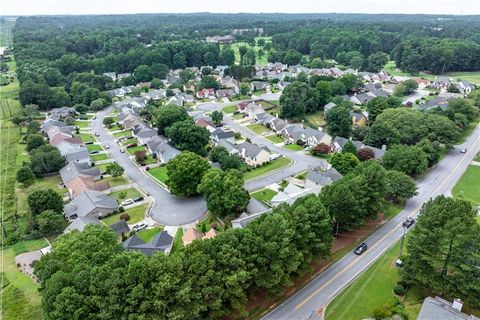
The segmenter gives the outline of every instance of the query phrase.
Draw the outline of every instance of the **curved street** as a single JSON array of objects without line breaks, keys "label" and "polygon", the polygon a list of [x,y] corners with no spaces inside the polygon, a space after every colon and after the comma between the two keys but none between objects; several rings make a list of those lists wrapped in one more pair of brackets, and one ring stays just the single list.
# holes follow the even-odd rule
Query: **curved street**
[{"label": "curved street", "polygon": [[[364,241],[368,246],[368,251],[359,257],[351,252],[335,263],[300,290],[264,317],[263,319],[273,320],[312,319],[320,319],[329,302],[363,271],[365,270],[402,237],[403,233],[402,222],[408,217],[416,217],[423,203],[439,195],[449,195],[452,189],[463,174],[469,164],[480,149],[480,124],[475,129],[466,142],[453,148],[446,157],[435,166],[425,178],[417,181],[418,195],[408,201],[403,211],[380,228]],[[460,153],[460,148],[467,148],[467,153]]]}]

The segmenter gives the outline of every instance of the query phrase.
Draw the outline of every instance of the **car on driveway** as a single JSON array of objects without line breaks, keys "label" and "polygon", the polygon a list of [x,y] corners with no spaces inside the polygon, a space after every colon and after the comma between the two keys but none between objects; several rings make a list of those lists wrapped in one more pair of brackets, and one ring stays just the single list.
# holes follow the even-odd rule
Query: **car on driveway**
[{"label": "car on driveway", "polygon": [[411,217],[407,218],[402,224],[402,227],[407,228],[407,229],[411,227],[415,222],[415,219]]},{"label": "car on driveway", "polygon": [[133,227],[133,231],[137,232],[142,230],[148,227],[147,226],[146,224],[142,222],[143,223],[140,223],[136,225]]},{"label": "car on driveway", "polygon": [[126,206],[134,203],[134,200],[132,199],[128,199],[124,200],[121,204],[122,206]]},{"label": "car on driveway", "polygon": [[144,200],[144,197],[140,196],[133,199],[134,202],[139,202]]},{"label": "car on driveway", "polygon": [[366,250],[367,252],[368,247],[366,243],[361,243],[360,245],[355,248],[354,252],[356,255],[360,255],[364,253]]}]

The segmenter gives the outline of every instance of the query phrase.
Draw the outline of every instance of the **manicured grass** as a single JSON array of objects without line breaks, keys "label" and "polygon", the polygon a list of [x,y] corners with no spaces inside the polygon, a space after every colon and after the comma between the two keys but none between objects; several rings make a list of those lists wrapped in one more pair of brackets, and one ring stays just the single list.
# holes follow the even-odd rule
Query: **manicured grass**
[{"label": "manicured grass", "polygon": [[205,218],[198,223],[195,227],[198,231],[203,232],[207,232],[212,228],[211,226],[212,224],[216,224],[217,226],[217,230],[219,229],[223,230],[223,228],[222,226],[216,218],[210,213],[205,217]]},{"label": "manicured grass", "polygon": [[92,145],[87,145],[87,149],[89,152],[94,151],[103,151],[103,149],[101,145],[97,144],[90,144]]},{"label": "manicured grass", "polygon": [[103,219],[102,220],[105,224],[110,225],[119,221],[122,214],[127,213],[130,217],[130,221],[129,219],[128,224],[133,224],[138,222],[144,219],[145,217],[145,212],[147,208],[147,204],[143,204],[138,206],[127,209],[122,213],[118,213],[110,216]]},{"label": "manicured grass", "polygon": [[284,148],[287,149],[294,151],[298,151],[303,150],[303,147],[296,144],[288,144],[290,145],[285,145]]},{"label": "manicured grass", "polygon": [[458,80],[466,80],[472,83],[478,85],[476,86],[480,85],[480,72],[476,71],[471,71],[473,72],[448,72],[443,74],[457,81]]},{"label": "manicured grass", "polygon": [[106,167],[111,163],[104,163],[102,164],[97,164],[96,167],[99,168],[100,172],[104,172],[106,171]]},{"label": "manicured grass", "polygon": [[103,180],[108,181],[110,187],[114,187],[127,184],[130,182],[124,177],[122,176],[114,178],[112,177],[108,177]]},{"label": "manicured grass", "polygon": [[74,125],[80,128],[88,128],[89,124],[89,121],[82,121],[79,120],[75,121]]},{"label": "manicured grass", "polygon": [[270,201],[277,193],[277,192],[268,188],[266,188],[255,192],[251,194],[252,197],[261,202],[268,201]]},{"label": "manicured grass", "polygon": [[470,201],[476,205],[480,205],[480,166],[469,165],[467,169],[454,188],[453,187],[452,193],[455,197],[462,198]]},{"label": "manicured grass", "polygon": [[183,243],[182,239],[183,235],[183,228],[179,227],[174,238],[172,246],[171,253],[176,252],[182,249],[183,247]]},{"label": "manicured grass", "polygon": [[222,110],[224,113],[229,114],[230,114],[236,111],[237,106],[235,105],[231,105],[229,106],[223,107]]},{"label": "manicured grass", "polygon": [[137,236],[141,239],[146,242],[150,242],[154,236],[162,231],[164,229],[161,227],[153,227],[155,228],[141,230],[141,231],[136,233]]},{"label": "manicured grass", "polygon": [[240,120],[238,119],[243,119],[245,116],[245,114],[241,113],[236,113],[238,114],[233,114],[233,119]]},{"label": "manicured grass", "polygon": [[139,143],[138,142],[136,138],[132,138],[125,140],[120,143],[124,146],[135,143]]},{"label": "manicured grass", "polygon": [[109,127],[107,129],[112,132],[115,131],[122,130],[122,127],[121,126],[117,124],[114,124]]},{"label": "manicured grass", "polygon": [[146,147],[144,146],[137,146],[135,147],[127,148],[127,152],[132,155],[137,151],[146,151]]},{"label": "manicured grass", "polygon": [[126,131],[123,131],[114,133],[113,136],[113,137],[117,138],[126,136],[130,136],[132,135],[132,131],[130,130]]},{"label": "manicured grass", "polygon": [[141,165],[148,165],[153,164],[157,162],[157,160],[153,158],[154,157],[150,154],[149,153],[144,161],[139,163]]},{"label": "manicured grass", "polygon": [[40,249],[49,245],[44,239],[17,242],[15,245],[7,247],[2,251],[3,263],[3,271],[6,278],[9,283],[1,292],[3,297],[2,312],[2,319],[7,320],[38,320],[43,319],[43,315],[41,305],[41,299],[38,290],[41,287],[29,277],[19,271],[15,263],[15,256],[19,254]]},{"label": "manicured grass", "polygon": [[109,158],[108,154],[94,154],[96,155],[92,155],[91,158],[94,162],[96,161],[100,161],[109,159],[110,157]]},{"label": "manicured grass", "polygon": [[278,159],[274,160],[267,164],[263,166],[244,173],[244,179],[246,180],[254,178],[271,172],[287,166],[291,164],[292,162],[293,161],[288,158],[283,157]]},{"label": "manicured grass", "polygon": [[[118,201],[120,204],[123,200],[128,199],[132,199],[141,196],[141,194],[138,190],[134,188],[129,188],[131,189],[120,190],[122,191],[116,191],[109,194],[110,196],[115,197]],[[125,193],[125,197],[122,199],[120,199],[120,194],[123,194],[121,193]]]},{"label": "manicured grass", "polygon": [[282,137],[275,135],[268,135],[270,136],[266,136],[265,138],[274,143],[282,143],[284,141]]},{"label": "manicured grass", "polygon": [[247,125],[246,127],[257,134],[261,135],[269,129],[264,126],[265,125],[257,124],[250,124],[252,125]]},{"label": "manicured grass", "polygon": [[167,166],[160,166],[158,167],[152,168],[147,172],[155,178],[164,183],[167,184],[168,176]]},{"label": "manicured grass", "polygon": [[86,133],[81,133],[77,135],[75,136],[78,136],[83,142],[96,141],[97,141],[96,137],[94,135]]}]

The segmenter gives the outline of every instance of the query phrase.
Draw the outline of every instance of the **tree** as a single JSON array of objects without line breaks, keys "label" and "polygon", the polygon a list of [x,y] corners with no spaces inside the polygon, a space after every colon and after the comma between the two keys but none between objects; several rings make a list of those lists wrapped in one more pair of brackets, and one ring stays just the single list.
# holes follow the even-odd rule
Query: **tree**
[{"label": "tree", "polygon": [[59,108],[65,106],[70,106],[71,104],[71,100],[69,95],[65,90],[63,87],[53,87],[49,89],[49,93],[48,97],[45,102],[49,107],[54,108]]},{"label": "tree", "polygon": [[103,120],[103,124],[109,128],[111,127],[111,125],[115,123],[114,119],[111,117],[105,117]]},{"label": "tree", "polygon": [[51,189],[42,189],[34,191],[28,195],[27,201],[31,211],[34,216],[35,216],[46,210],[51,210],[57,214],[63,214],[63,200],[59,193]]},{"label": "tree", "polygon": [[457,98],[453,99],[448,102],[448,109],[452,110],[456,113],[460,113],[466,116],[469,121],[471,121],[477,116],[477,112],[473,106],[472,100]]},{"label": "tree", "polygon": [[97,111],[102,109],[107,103],[107,102],[105,99],[101,98],[97,99],[96,99],[90,102],[90,106],[89,109],[93,111]]},{"label": "tree", "polygon": [[248,47],[243,45],[238,48],[239,49],[240,61],[240,65],[244,65],[243,61],[244,59],[244,57],[248,51]]},{"label": "tree", "polygon": [[353,154],[349,153],[345,153],[341,152],[342,153],[334,153],[330,160],[330,162],[335,169],[343,175],[345,175],[352,171],[360,162],[357,157]]},{"label": "tree", "polygon": [[37,175],[48,173],[56,172],[60,170],[65,164],[65,160],[60,153],[56,148],[50,145],[44,145],[36,149],[31,152],[30,165],[31,170]]},{"label": "tree", "polygon": [[194,152],[200,155],[206,155],[206,150],[205,148],[209,141],[210,135],[209,131],[205,128],[197,126],[190,121],[192,120],[187,120],[183,121],[177,122],[172,125],[165,130],[166,135],[177,148],[181,150],[186,150]]},{"label": "tree", "polygon": [[137,150],[139,151],[135,151],[134,156],[135,156],[135,160],[139,163],[143,163],[147,158],[147,152],[144,150]]},{"label": "tree", "polygon": [[329,145],[324,143],[321,143],[317,145],[312,149],[312,153],[315,155],[325,155],[330,153],[331,151],[331,149]]},{"label": "tree", "polygon": [[39,232],[43,235],[48,235],[60,232],[65,224],[65,220],[62,215],[52,210],[45,210],[35,217],[36,227]]},{"label": "tree", "polygon": [[346,142],[342,150],[342,153],[350,153],[356,155],[354,156],[358,156],[357,154],[357,150],[355,146],[351,140],[350,140]]},{"label": "tree", "polygon": [[145,82],[149,81],[153,78],[152,73],[152,71],[150,67],[146,65],[140,65],[135,69],[133,74],[137,82]]},{"label": "tree", "polygon": [[179,75],[181,79],[182,79],[184,83],[186,83],[191,80],[195,79],[195,73],[191,70],[188,69],[180,71]]},{"label": "tree", "polygon": [[223,119],[223,113],[220,111],[219,111],[216,110],[212,112],[211,117],[213,122],[217,125],[222,123]]},{"label": "tree", "polygon": [[24,106],[23,107],[21,113],[30,120],[32,120],[40,116],[38,105],[34,104],[28,104]]},{"label": "tree", "polygon": [[300,52],[293,50],[288,50],[285,54],[285,55],[283,59],[283,63],[287,64],[288,65],[295,65],[299,64],[303,56],[302,55]]},{"label": "tree", "polygon": [[405,281],[429,288],[435,293],[453,297],[457,297],[476,307],[480,306],[480,288],[478,282],[472,279],[480,279],[480,258],[478,254],[480,247],[480,227],[475,220],[476,214],[471,202],[439,196],[425,203],[420,211],[416,226],[411,232],[407,246],[408,256],[402,277]]},{"label": "tree", "polygon": [[171,192],[178,195],[184,195],[188,196],[198,194],[197,187],[201,183],[203,176],[208,170],[210,166],[207,160],[200,156],[190,151],[184,151],[178,155],[167,163],[168,177],[168,185]]},{"label": "tree", "polygon": [[389,58],[388,54],[379,51],[372,54],[368,56],[367,61],[367,71],[372,72],[378,72],[388,63],[389,59]]},{"label": "tree", "polygon": [[409,176],[402,172],[394,170],[387,170],[386,174],[387,196],[391,199],[395,201],[410,199],[417,194],[416,187],[414,180]]},{"label": "tree", "polygon": [[374,123],[376,119],[376,117],[382,113],[385,109],[392,108],[396,108],[400,106],[401,102],[401,100],[399,105],[393,105],[389,104],[389,98],[383,97],[375,97],[367,103],[368,119],[370,125]]},{"label": "tree", "polygon": [[125,169],[115,162],[113,162],[106,167],[106,173],[109,174],[115,179],[123,175]]},{"label": "tree", "polygon": [[376,158],[375,157],[375,155],[372,149],[367,147],[363,147],[358,150],[357,155],[360,161],[365,161]]},{"label": "tree", "polygon": [[243,82],[241,84],[240,82],[239,94],[245,96],[247,96],[250,92],[250,88],[248,84]]},{"label": "tree", "polygon": [[43,136],[39,134],[31,134],[26,137],[26,151],[29,152],[30,152],[46,144],[46,142]]},{"label": "tree", "polygon": [[418,147],[426,153],[428,161],[428,165],[429,167],[437,163],[440,158],[442,148],[439,142],[435,141],[436,142],[432,142],[427,138],[423,138],[420,142],[415,145]]},{"label": "tree", "polygon": [[330,82],[330,86],[332,91],[332,95],[335,96],[341,95],[345,95],[347,91],[347,87],[346,86],[342,81],[338,80],[335,80]]},{"label": "tree", "polygon": [[450,84],[447,88],[447,92],[454,93],[460,93],[460,91],[458,87],[454,84]]},{"label": "tree", "polygon": [[351,133],[352,127],[352,118],[349,111],[346,107],[340,106],[336,106],[330,110],[327,114],[327,130],[330,135],[344,137],[349,137]]},{"label": "tree", "polygon": [[301,82],[295,81],[284,89],[283,93],[280,98],[281,113],[283,117],[291,119],[303,119],[307,112],[313,112],[319,110],[320,106],[318,99],[318,96],[315,90],[305,83]]},{"label": "tree", "polygon": [[157,78],[153,78],[151,82],[151,88],[157,89],[164,88],[165,86],[163,82],[162,83],[161,79]]},{"label": "tree", "polygon": [[428,167],[428,161],[427,154],[420,148],[416,146],[398,145],[394,145],[385,152],[383,159],[385,168],[392,170],[396,170],[404,173],[410,175],[416,175],[421,173],[425,171]]},{"label": "tree", "polygon": [[246,207],[250,199],[250,196],[248,192],[244,187],[244,180],[242,174],[237,170],[222,171],[217,169],[210,169],[203,177],[200,184],[198,185],[197,190],[199,193],[203,193],[207,202],[207,208],[213,213],[221,217],[233,216],[243,211]]},{"label": "tree", "polygon": [[214,89],[219,89],[220,86],[214,76],[208,75],[207,76],[203,76],[201,80],[199,85],[199,89],[205,89],[203,88]]},{"label": "tree", "polygon": [[361,70],[364,63],[364,59],[362,57],[358,56],[355,56],[350,59],[349,64],[350,67],[356,70]]},{"label": "tree", "polygon": [[80,113],[86,113],[88,110],[88,106],[84,104],[83,104],[79,103],[81,104],[76,104],[73,106],[76,111]]},{"label": "tree", "polygon": [[229,66],[234,64],[235,62],[235,51],[231,48],[227,46],[224,46],[220,52],[220,57],[224,63],[225,65]]},{"label": "tree", "polygon": [[353,92],[357,90],[358,88],[362,86],[362,80],[358,77],[356,75],[350,74],[346,74],[340,77],[340,81],[345,85],[348,92]]},{"label": "tree", "polygon": [[332,97],[333,91],[332,93],[332,88],[330,82],[326,81],[318,81],[316,84],[317,95],[318,97],[318,102],[322,105],[324,105],[328,103]]},{"label": "tree", "polygon": [[216,146],[210,151],[209,155],[209,159],[213,162],[218,162],[223,171],[224,170],[235,169],[239,169],[242,167],[242,163],[240,159],[237,155],[234,154],[230,155],[225,147],[221,146]]},{"label": "tree", "polygon": [[177,122],[183,121],[189,119],[189,116],[187,112],[183,107],[170,105],[168,106],[163,106],[158,109],[157,116],[157,121],[156,121],[159,134],[165,134],[165,129]]},{"label": "tree", "polygon": [[20,183],[25,186],[31,185],[32,184],[35,177],[32,171],[29,167],[25,166],[19,169],[16,174],[16,181]]}]

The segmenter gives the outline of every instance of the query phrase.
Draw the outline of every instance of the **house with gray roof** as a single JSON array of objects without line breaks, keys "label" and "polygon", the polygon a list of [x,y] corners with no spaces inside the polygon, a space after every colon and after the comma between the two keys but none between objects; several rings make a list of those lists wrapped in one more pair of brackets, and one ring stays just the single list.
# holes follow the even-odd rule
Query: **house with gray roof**
[{"label": "house with gray roof", "polygon": [[220,128],[218,129],[217,129],[211,133],[211,137],[214,142],[217,143],[221,140],[227,141],[233,144],[235,141],[235,132],[230,130],[227,131]]},{"label": "house with gray roof", "polygon": [[323,143],[329,145],[331,144],[332,138],[328,133],[308,127],[307,128],[303,130],[302,139],[304,141],[310,146],[315,146],[319,144],[319,143]]},{"label": "house with gray roof", "polygon": [[281,204],[282,203],[286,203],[291,204],[297,199],[302,196],[309,194],[313,192],[313,190],[309,188],[301,188],[296,185],[292,183],[289,183],[284,189],[284,190],[277,193],[270,201],[270,202],[273,206],[277,206]]},{"label": "house with gray roof", "polygon": [[284,128],[285,129],[289,124],[287,122],[277,117],[275,117],[275,118],[268,122],[267,125],[267,126],[278,134],[280,134]]},{"label": "house with gray roof", "polygon": [[215,95],[220,99],[225,98],[229,98],[233,97],[237,94],[235,90],[233,89],[220,89],[216,91]]},{"label": "house with gray roof", "polygon": [[65,127],[67,126],[65,122],[56,120],[54,119],[47,119],[42,123],[41,127],[41,131],[42,133],[46,133],[49,128],[54,126],[59,127]]},{"label": "house with gray roof", "polygon": [[264,81],[252,81],[250,84],[251,90],[254,91],[261,91],[266,90],[269,84],[268,82]]},{"label": "house with gray roof", "polygon": [[221,140],[216,143],[217,147],[218,146],[224,147],[228,152],[230,155],[235,154],[239,155],[239,151],[234,144],[226,140]]},{"label": "house with gray roof", "polygon": [[469,82],[465,80],[463,80],[459,82],[458,81],[457,86],[462,93],[467,94],[474,90],[475,88],[475,86]]},{"label": "house with gray roof", "polygon": [[324,113],[326,114],[332,109],[338,105],[334,104],[336,103],[330,102],[324,106]]},{"label": "house with gray roof", "polygon": [[136,137],[138,142],[140,145],[144,145],[146,144],[152,139],[158,136],[157,130],[147,127],[142,127],[136,132],[134,132],[134,136]]},{"label": "house with gray roof", "polygon": [[95,180],[100,180],[101,173],[98,167],[91,167],[86,163],[76,163],[72,162],[69,163],[59,171],[61,177],[64,184],[68,183],[69,181],[78,176],[87,177],[91,177]]},{"label": "house with gray roof", "polygon": [[418,104],[418,108],[422,110],[426,110],[434,108],[442,108],[440,109],[445,110],[448,108],[448,104],[452,97],[437,97],[430,100],[425,103]]},{"label": "house with gray roof", "polygon": [[249,142],[244,142],[235,146],[239,151],[239,155],[244,161],[246,163],[251,166],[255,167],[260,166],[264,164],[270,160],[271,152],[265,147],[260,147]]},{"label": "house with gray roof", "polygon": [[125,250],[141,252],[147,256],[153,256],[154,253],[158,252],[162,252],[165,254],[169,254],[171,250],[173,242],[173,237],[169,235],[166,231],[162,231],[154,236],[151,241],[147,243],[141,239],[136,235],[130,237],[121,244],[125,249]]},{"label": "house with gray roof", "polygon": [[120,236],[127,235],[129,234],[131,230],[130,229],[127,223],[124,219],[120,219],[120,221],[110,225],[110,227],[116,234]]},{"label": "house with gray roof", "polygon": [[81,151],[70,153],[64,156],[67,162],[83,163],[87,163],[90,167],[93,163],[90,157],[88,150],[84,150],[82,151]]},{"label": "house with gray roof", "polygon": [[249,215],[245,212],[241,214],[238,218],[231,221],[232,227],[233,228],[244,228],[249,224],[254,221],[258,219],[263,215],[270,212],[271,211],[267,211],[256,213]]},{"label": "house with gray roof", "polygon": [[85,217],[79,217],[71,222],[63,232],[63,234],[66,234],[74,230],[77,230],[81,232],[85,229],[87,225],[102,225],[102,224],[99,219],[93,216],[87,216]]},{"label": "house with gray roof", "polygon": [[362,142],[341,137],[337,136],[332,141],[331,147],[333,151],[339,152],[342,151],[345,145],[348,141],[351,141],[354,145],[357,150],[357,151],[363,147],[365,146]]},{"label": "house with gray roof", "polygon": [[448,77],[444,76],[439,76],[435,78],[433,85],[433,87],[439,90],[443,89],[447,89],[448,87],[451,83]]},{"label": "house with gray roof", "polygon": [[158,137],[153,139],[147,143],[147,147],[152,154],[153,157],[158,159],[162,164],[166,164],[172,159],[180,153],[180,151],[167,143],[166,140],[158,136]]},{"label": "house with gray roof", "polygon": [[309,171],[306,178],[306,186],[312,187],[314,186],[318,186],[322,187],[328,185],[341,179],[342,175],[333,167],[325,171],[321,171],[313,170]]},{"label": "house with gray roof", "polygon": [[456,299],[452,302],[450,302],[437,296],[436,298],[428,297],[426,298],[423,303],[419,314],[416,320],[479,320],[479,318],[473,315],[469,315],[462,312],[463,303],[460,299]]},{"label": "house with gray roof", "polygon": [[73,220],[79,217],[93,216],[98,218],[107,216],[118,208],[118,204],[116,199],[101,192],[92,190],[88,190],[83,192],[72,200],[64,206],[64,213],[65,217],[69,220]]}]

